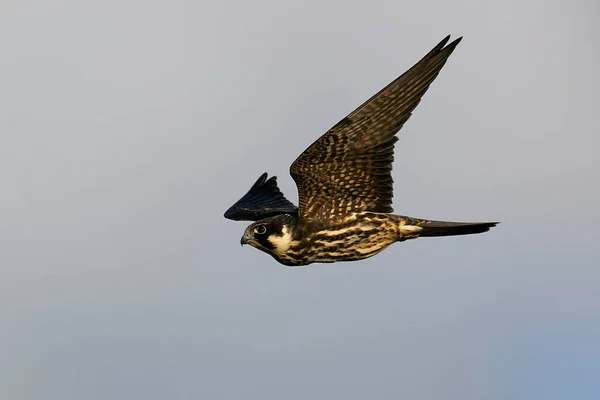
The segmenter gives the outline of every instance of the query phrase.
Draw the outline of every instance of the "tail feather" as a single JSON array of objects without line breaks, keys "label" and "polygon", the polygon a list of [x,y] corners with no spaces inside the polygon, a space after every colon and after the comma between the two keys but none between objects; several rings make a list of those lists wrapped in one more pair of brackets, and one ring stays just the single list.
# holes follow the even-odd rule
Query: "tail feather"
[{"label": "tail feather", "polygon": [[476,234],[486,232],[491,228],[496,226],[499,222],[485,222],[473,223],[453,222],[420,220],[417,225],[423,230],[417,233],[419,237],[437,237],[446,236],[463,235]]}]

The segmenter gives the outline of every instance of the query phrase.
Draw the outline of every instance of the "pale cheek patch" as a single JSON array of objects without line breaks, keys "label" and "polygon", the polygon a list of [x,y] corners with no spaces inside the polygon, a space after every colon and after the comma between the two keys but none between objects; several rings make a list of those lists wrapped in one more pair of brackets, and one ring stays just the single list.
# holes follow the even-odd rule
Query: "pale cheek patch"
[{"label": "pale cheek patch", "polygon": [[277,254],[285,254],[289,249],[291,245],[292,241],[291,235],[287,227],[284,225],[281,235],[271,235],[266,239],[272,244],[274,248],[273,252]]}]

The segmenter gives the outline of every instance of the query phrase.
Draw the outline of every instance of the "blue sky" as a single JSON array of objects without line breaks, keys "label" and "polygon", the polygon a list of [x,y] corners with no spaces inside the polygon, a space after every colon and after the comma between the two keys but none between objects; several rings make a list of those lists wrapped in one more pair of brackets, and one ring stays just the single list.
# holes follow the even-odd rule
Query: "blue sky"
[{"label": "blue sky", "polygon": [[[0,123],[3,141],[0,147],[0,244],[0,398],[15,399],[209,399],[399,398],[440,399],[594,399],[599,397],[600,355],[600,253],[597,242],[600,169],[597,108],[598,5],[589,1],[476,2],[302,2],[107,1],[91,4],[73,1],[6,2],[0,17]],[[443,220],[498,220],[503,223],[485,235],[407,241],[365,261],[287,269],[256,249],[238,246],[245,224],[226,220],[221,215],[265,171],[277,176],[286,196],[296,202],[296,189],[287,171],[292,161],[321,134],[414,63],[448,33],[464,38],[399,136],[396,148],[394,209],[399,214]]]}]

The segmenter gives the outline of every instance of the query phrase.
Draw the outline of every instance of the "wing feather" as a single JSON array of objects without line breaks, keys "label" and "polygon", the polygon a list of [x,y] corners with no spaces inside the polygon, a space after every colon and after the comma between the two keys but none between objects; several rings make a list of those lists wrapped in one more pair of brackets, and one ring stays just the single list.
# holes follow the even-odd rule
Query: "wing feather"
[{"label": "wing feather", "polygon": [[241,220],[256,221],[276,215],[288,213],[297,213],[297,207],[284,197],[277,185],[276,176],[267,179],[267,173],[263,173],[254,184],[248,192],[225,212],[224,216],[229,219],[236,220]]},{"label": "wing feather", "polygon": [[447,45],[449,36],[443,40],[415,65],[360,106],[323,135],[303,152],[290,167],[290,172],[297,185],[299,194],[299,216],[308,220],[323,218],[334,220],[341,219],[353,212],[367,211],[387,213],[392,212],[393,181],[391,174],[394,157],[394,145],[397,140],[396,134],[410,117],[422,97],[462,38],[457,39]]}]

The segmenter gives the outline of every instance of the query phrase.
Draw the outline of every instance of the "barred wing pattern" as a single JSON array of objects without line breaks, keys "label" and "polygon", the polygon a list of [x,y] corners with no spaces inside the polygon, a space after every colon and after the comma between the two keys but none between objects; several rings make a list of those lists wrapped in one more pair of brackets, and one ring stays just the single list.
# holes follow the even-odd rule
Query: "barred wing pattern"
[{"label": "barred wing pattern", "polygon": [[291,166],[290,172],[297,185],[299,194],[299,217],[307,221],[324,219],[333,222],[343,220],[349,213],[367,211],[387,213],[392,212],[393,181],[391,175],[394,148],[394,144],[397,140],[396,134],[408,119],[422,97],[462,38],[458,38],[447,46],[449,35],[437,45],[422,59],[410,69],[356,109],[317,140],[297,158]]}]

